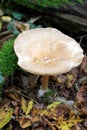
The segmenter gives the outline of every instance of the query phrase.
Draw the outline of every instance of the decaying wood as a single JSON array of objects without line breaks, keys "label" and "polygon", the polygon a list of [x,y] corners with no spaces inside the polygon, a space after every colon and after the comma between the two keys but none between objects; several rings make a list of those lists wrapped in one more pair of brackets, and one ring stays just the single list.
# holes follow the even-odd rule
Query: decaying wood
[{"label": "decaying wood", "polygon": [[70,31],[71,33],[75,32],[73,33],[80,33],[81,31],[83,32],[87,32],[87,2],[86,0],[82,3],[84,4],[81,4],[74,2],[71,4],[65,5],[65,6],[58,9],[49,9],[51,8],[42,11],[46,14],[43,16],[47,18],[46,19],[52,23],[53,23],[59,26],[59,28],[60,28]]}]

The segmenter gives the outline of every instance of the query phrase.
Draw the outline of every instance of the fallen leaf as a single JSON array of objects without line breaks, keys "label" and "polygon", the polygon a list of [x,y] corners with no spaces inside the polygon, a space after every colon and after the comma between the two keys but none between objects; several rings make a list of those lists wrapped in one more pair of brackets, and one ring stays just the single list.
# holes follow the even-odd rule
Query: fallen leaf
[{"label": "fallen leaf", "polygon": [[33,101],[29,101],[28,104],[26,112],[26,117],[28,115],[33,107]]},{"label": "fallen leaf", "polygon": [[21,107],[24,113],[26,113],[27,107],[27,102],[22,96],[21,101]]},{"label": "fallen leaf", "polygon": [[22,119],[21,117],[18,121],[21,127],[22,128],[26,128],[32,125],[31,120],[27,119],[29,118],[24,117]]},{"label": "fallen leaf", "polygon": [[17,101],[18,99],[18,95],[17,94],[12,92],[13,93],[9,92],[7,96],[13,100]]},{"label": "fallen leaf", "polygon": [[13,19],[9,16],[3,16],[1,17],[2,21],[7,22],[9,22]]},{"label": "fallen leaf", "polygon": [[87,74],[87,55],[85,55],[83,59],[83,61],[81,65],[81,70],[79,71],[85,72],[83,73]]},{"label": "fallen leaf", "polygon": [[19,111],[19,107],[18,106],[14,109],[13,114],[17,117],[18,117]]},{"label": "fallen leaf", "polygon": [[3,128],[9,121],[10,123],[10,121],[12,117],[13,109],[11,108],[7,108],[5,111],[4,108],[0,108],[0,128]]},{"label": "fallen leaf", "polygon": [[74,104],[74,106],[80,111],[80,115],[81,114],[87,115],[87,84],[86,86],[82,86],[78,91],[76,96],[76,100]]},{"label": "fallen leaf", "polygon": [[72,74],[67,74],[66,82],[66,86],[67,88],[71,88],[73,85],[76,79],[76,77]]},{"label": "fallen leaf", "polygon": [[57,120],[57,123],[54,125],[60,130],[70,130],[72,126],[74,126],[78,123],[82,121],[78,115],[77,117],[73,111],[72,112],[71,110],[69,119],[64,119],[63,117],[59,117]]},{"label": "fallen leaf", "polygon": [[47,106],[47,109],[50,109],[55,107],[62,102],[55,102]]},{"label": "fallen leaf", "polygon": [[15,21],[15,23],[14,23],[17,28],[20,32],[23,32],[25,30],[29,30],[30,26],[29,28],[29,24],[23,22]]}]

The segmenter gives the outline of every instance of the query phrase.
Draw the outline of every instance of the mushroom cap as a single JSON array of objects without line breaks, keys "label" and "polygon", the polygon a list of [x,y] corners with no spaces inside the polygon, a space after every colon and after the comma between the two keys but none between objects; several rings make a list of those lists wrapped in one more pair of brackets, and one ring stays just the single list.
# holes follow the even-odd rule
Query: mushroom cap
[{"label": "mushroom cap", "polygon": [[41,28],[31,29],[23,32],[19,34],[14,43],[14,48],[15,52],[18,57],[18,65],[23,69],[33,74],[42,75],[54,75],[61,74],[67,72],[72,69],[72,68],[77,66],[81,63],[84,56],[83,53],[83,51],[78,43],[72,38],[64,34],[58,30],[54,28],[49,27],[47,28]]}]

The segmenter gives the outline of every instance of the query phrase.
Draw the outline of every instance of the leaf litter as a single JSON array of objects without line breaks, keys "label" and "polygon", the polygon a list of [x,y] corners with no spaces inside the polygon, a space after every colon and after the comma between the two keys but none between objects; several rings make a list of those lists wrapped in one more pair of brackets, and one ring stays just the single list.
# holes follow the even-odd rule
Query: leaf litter
[{"label": "leaf litter", "polygon": [[[14,78],[11,86],[11,80],[12,79],[8,78],[9,82],[5,82],[5,87],[2,98],[3,98],[2,102],[0,104],[0,129],[5,130],[9,129],[10,130],[23,130],[21,129],[30,130],[86,130],[87,128],[87,55],[85,55],[84,59],[81,65],[80,66],[73,69],[69,72],[68,73],[56,76],[51,76],[50,79],[49,84],[50,92],[38,99],[37,96],[37,92],[40,85],[40,81],[41,77],[36,75],[28,74],[22,71],[23,72],[16,72],[13,78]],[[4,33],[1,33],[0,36],[4,36],[8,38],[9,35],[15,36],[10,33],[12,33],[17,35],[18,33],[31,28],[35,27],[35,25],[33,24],[36,20],[40,18],[40,16],[37,17],[29,20],[25,22],[18,21],[19,15],[21,19],[23,17],[19,14],[15,15],[14,13],[14,17],[16,19],[12,21],[12,16],[4,16],[2,10],[0,10],[0,14],[1,18],[0,23],[0,30],[3,30],[3,22],[7,23],[7,25],[8,31],[4,31]]]},{"label": "leaf litter", "polygon": [[[27,130],[27,128],[36,130],[38,129],[45,130],[71,130],[75,128],[77,130],[77,129],[86,128],[87,126],[87,74],[85,70],[86,68],[86,64],[82,63],[81,66],[78,67],[68,73],[67,74],[53,77],[50,78],[50,82],[49,86],[51,86],[53,83],[52,89],[56,88],[55,89],[55,92],[52,98],[53,98],[52,102],[50,104],[46,102],[42,102],[42,98],[38,99],[36,94],[36,98],[32,90],[34,89],[35,91],[36,85],[37,84],[30,86],[30,89],[26,87],[26,91],[28,89],[32,91],[29,92],[33,94],[32,95],[28,95],[25,93],[22,92],[24,91],[19,84],[19,88],[17,85],[7,86],[4,91],[4,96],[3,101],[0,106],[0,128],[4,129],[5,127],[9,127],[8,123],[9,125],[9,122],[14,130],[14,125],[11,124],[13,120],[18,125],[19,123],[20,129],[25,129]],[[76,93],[74,99],[73,97],[73,93],[71,98],[71,96],[69,96],[69,97],[68,101],[65,95],[64,97],[64,91],[66,91],[70,94],[71,90],[72,92],[75,91]],[[70,104],[69,101],[73,101],[73,104]],[[59,90],[58,87],[57,87],[59,84]],[[33,76],[31,75],[30,75],[31,77]],[[79,75],[77,74],[80,73]],[[23,73],[22,76],[23,78]]]}]

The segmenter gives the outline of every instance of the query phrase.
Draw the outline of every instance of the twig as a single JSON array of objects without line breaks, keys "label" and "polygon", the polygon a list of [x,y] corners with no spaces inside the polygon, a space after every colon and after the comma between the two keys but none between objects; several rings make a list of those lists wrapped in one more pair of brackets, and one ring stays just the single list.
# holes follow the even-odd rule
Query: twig
[{"label": "twig", "polygon": [[31,18],[28,22],[34,23],[35,22],[41,18],[41,16],[39,16],[35,18]]},{"label": "twig", "polygon": [[82,38],[87,37],[87,34],[86,34],[79,36],[74,39],[78,39],[82,37]]},{"label": "twig", "polygon": [[10,31],[5,31],[1,33],[0,32],[0,36],[2,36],[10,33]]},{"label": "twig", "polygon": [[48,124],[49,127],[50,125],[51,130],[57,130],[55,128],[52,124],[47,118],[43,117],[44,121]]},{"label": "twig", "polygon": [[0,40],[0,43],[2,43],[8,39],[14,37],[16,35],[12,34],[8,36],[7,36],[4,38]]},{"label": "twig", "polygon": [[80,46],[81,44],[81,43],[83,39],[82,35],[79,42]]},{"label": "twig", "polygon": [[13,92],[17,93],[26,98],[30,100],[33,100],[35,103],[40,104],[35,100],[22,93],[16,90],[11,90],[11,92]]}]

